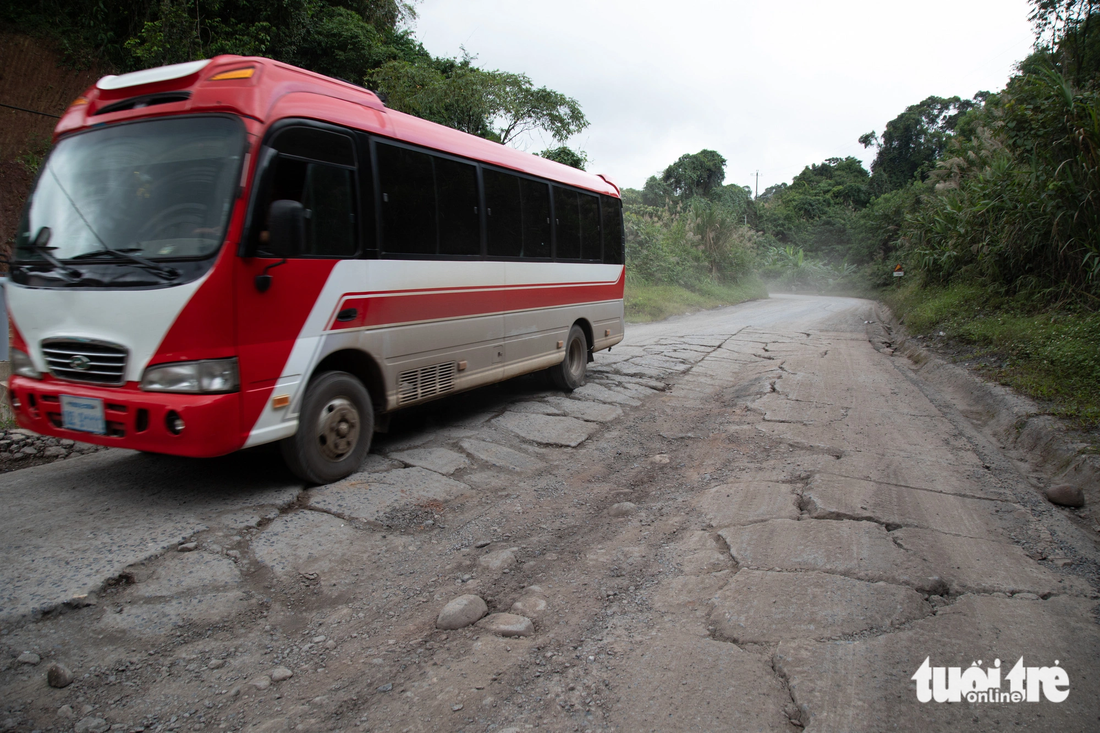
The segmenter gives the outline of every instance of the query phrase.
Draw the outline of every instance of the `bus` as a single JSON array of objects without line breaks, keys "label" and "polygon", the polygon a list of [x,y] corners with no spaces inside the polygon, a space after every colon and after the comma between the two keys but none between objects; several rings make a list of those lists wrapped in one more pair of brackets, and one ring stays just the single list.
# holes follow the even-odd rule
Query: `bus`
[{"label": "bus", "polygon": [[387,108],[377,95],[363,88],[265,58],[219,57],[102,78],[63,113],[18,227],[8,286],[12,374],[8,394],[19,426],[41,434],[156,453],[206,458],[277,440],[289,468],[307,483],[331,483],[359,469],[374,435],[395,410],[541,369],[564,391],[582,386],[593,352],[610,348],[623,339],[624,237],[620,191],[609,180]]}]

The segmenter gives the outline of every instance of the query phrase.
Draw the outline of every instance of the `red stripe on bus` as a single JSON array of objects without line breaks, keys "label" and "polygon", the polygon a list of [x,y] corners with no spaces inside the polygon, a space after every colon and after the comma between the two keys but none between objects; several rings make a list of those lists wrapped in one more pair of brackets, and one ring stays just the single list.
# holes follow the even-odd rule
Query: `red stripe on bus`
[{"label": "red stripe on bus", "polygon": [[411,322],[435,320],[548,308],[622,299],[623,295],[623,276],[616,283],[582,283],[548,284],[486,288],[452,288],[432,290],[392,291],[344,295],[329,320],[329,330],[341,330]]}]

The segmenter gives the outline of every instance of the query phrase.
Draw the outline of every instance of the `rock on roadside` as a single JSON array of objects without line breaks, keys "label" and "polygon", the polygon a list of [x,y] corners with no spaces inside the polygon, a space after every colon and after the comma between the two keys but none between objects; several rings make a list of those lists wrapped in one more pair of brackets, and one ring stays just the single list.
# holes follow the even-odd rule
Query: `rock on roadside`
[{"label": "rock on roadside", "polygon": [[509,548],[488,553],[478,559],[478,565],[491,571],[498,572],[514,567],[517,563],[514,553]]},{"label": "rock on roadside", "polygon": [[492,633],[505,637],[522,637],[531,636],[534,632],[533,623],[529,618],[510,613],[495,613],[483,619],[478,626]]},{"label": "rock on roadside", "polygon": [[74,674],[65,666],[60,664],[54,663],[47,669],[47,681],[50,686],[54,688],[62,688],[66,687],[74,681]]},{"label": "rock on roadside", "polygon": [[512,605],[510,611],[514,614],[537,619],[544,613],[548,605],[546,600],[539,595],[529,594],[523,596]]},{"label": "rock on roadside", "polygon": [[455,598],[446,604],[437,617],[436,627],[443,630],[454,630],[466,627],[476,622],[488,613],[487,605],[483,599],[475,595],[469,594]]},{"label": "rock on roadside", "polygon": [[111,726],[106,720],[92,716],[88,716],[77,722],[74,727],[74,733],[105,733],[109,730]]},{"label": "rock on roadside", "polygon": [[272,682],[281,682],[289,679],[294,675],[288,668],[280,666],[273,669],[268,675]]},{"label": "rock on roadside", "polygon": [[623,502],[612,505],[608,510],[608,514],[613,517],[627,517],[637,512],[637,506],[631,502]]},{"label": "rock on roadside", "polygon": [[1045,491],[1046,498],[1052,503],[1058,505],[1072,507],[1083,507],[1085,503],[1083,491],[1081,487],[1070,484],[1059,484],[1048,487]]}]

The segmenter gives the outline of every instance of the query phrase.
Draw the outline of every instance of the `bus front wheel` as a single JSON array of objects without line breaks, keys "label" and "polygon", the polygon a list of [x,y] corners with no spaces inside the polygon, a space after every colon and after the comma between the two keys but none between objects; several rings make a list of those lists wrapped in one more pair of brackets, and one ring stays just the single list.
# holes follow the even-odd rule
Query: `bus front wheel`
[{"label": "bus front wheel", "polygon": [[309,385],[301,408],[297,433],[281,442],[280,448],[285,461],[292,472],[300,478],[312,484],[325,484],[344,478],[358,469],[369,450],[374,428],[374,415],[368,392],[359,380],[346,372],[328,372],[319,376]]},{"label": "bus front wheel", "polygon": [[588,358],[588,347],[586,338],[582,329],[575,323],[571,328],[565,344],[565,356],[561,364],[551,367],[549,373],[554,384],[560,389],[570,392],[584,385]]}]

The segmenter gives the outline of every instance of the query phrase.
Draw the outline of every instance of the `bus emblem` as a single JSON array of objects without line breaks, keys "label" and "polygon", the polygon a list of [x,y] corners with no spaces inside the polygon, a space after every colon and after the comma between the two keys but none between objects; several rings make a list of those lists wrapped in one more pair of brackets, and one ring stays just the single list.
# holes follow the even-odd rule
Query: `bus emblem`
[{"label": "bus emblem", "polygon": [[74,355],[69,362],[70,367],[76,370],[85,371],[90,367],[91,363],[87,356],[80,355]]}]

